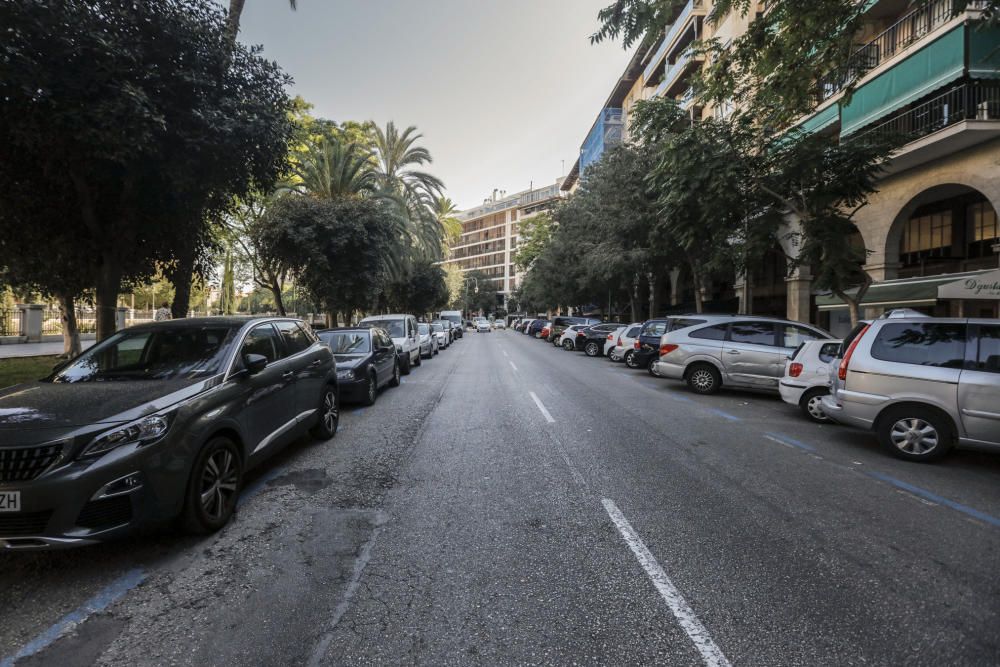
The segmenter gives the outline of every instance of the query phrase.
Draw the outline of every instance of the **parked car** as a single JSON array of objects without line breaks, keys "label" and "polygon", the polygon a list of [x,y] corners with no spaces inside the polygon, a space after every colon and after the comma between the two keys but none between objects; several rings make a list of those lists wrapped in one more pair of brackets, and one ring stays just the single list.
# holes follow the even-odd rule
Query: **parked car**
[{"label": "parked car", "polygon": [[528,318],[524,320],[523,319],[520,330],[522,334],[528,335],[532,324],[535,320],[535,318]]},{"label": "parked car", "polygon": [[438,341],[439,350],[448,348],[453,341],[453,332],[451,322],[444,320],[431,322],[431,327],[434,334]]},{"label": "parked car", "polygon": [[336,361],[336,373],[341,396],[345,401],[360,402],[366,405],[373,405],[381,388],[385,386],[395,387],[400,385],[400,363],[395,345],[388,333],[380,328],[345,328],[326,329],[317,333],[320,340],[330,348]]},{"label": "parked car", "polygon": [[558,316],[553,318],[549,333],[546,339],[555,345],[559,345],[564,331],[569,327],[575,325],[587,325],[598,324],[600,320],[590,318],[570,316]]},{"label": "parked car", "polygon": [[540,333],[543,328],[547,325],[551,324],[550,320],[540,319],[536,319],[531,322],[528,328],[527,333],[532,336],[536,338],[540,337]]},{"label": "parked car", "polygon": [[674,330],[706,322],[701,316],[680,315],[651,319],[643,323],[633,344],[633,352],[624,354],[623,359],[629,368],[637,369],[644,368],[651,374],[655,375],[653,367],[659,356],[660,340],[664,334]]},{"label": "parked car", "polygon": [[576,324],[568,326],[563,332],[557,340],[556,344],[566,350],[571,351],[576,349],[575,343],[576,337],[579,334],[585,329],[592,325],[588,323],[586,324]]},{"label": "parked car", "polygon": [[479,333],[488,333],[492,331],[490,323],[486,318],[477,318],[475,321],[475,330]]},{"label": "parked car", "polygon": [[503,319],[498,319],[494,321],[494,325],[495,329],[501,329],[506,330],[506,323]]},{"label": "parked car", "polygon": [[822,399],[821,406],[825,414],[838,423],[874,430],[881,445],[896,457],[913,461],[932,461],[940,458],[957,445],[1000,449],[1000,319],[964,319],[890,316],[867,323],[860,323],[845,339],[836,364],[831,364],[831,393]]},{"label": "parked car", "polygon": [[601,323],[582,330],[580,333],[584,334],[582,337],[578,334],[575,340],[576,345],[576,349],[582,349],[587,356],[592,357],[603,356],[607,337],[623,325],[620,323]]},{"label": "parked car", "polygon": [[[638,337],[643,323],[634,323],[620,330],[614,346],[609,354],[609,358],[613,361],[624,361],[627,355],[634,350],[633,346],[635,341]],[[633,353],[629,358],[635,358]]]},{"label": "parked car", "polygon": [[325,441],[337,433],[339,400],[333,355],[304,324],[291,318],[182,318],[123,329],[59,367],[46,379],[0,390],[0,549],[52,549],[89,544],[110,539],[145,526],[178,518],[190,533],[212,533],[226,524],[234,511],[245,472],[275,451],[308,432]]},{"label": "parked car", "polygon": [[813,340],[802,343],[789,358],[785,365],[784,375],[779,382],[779,393],[785,402],[799,407],[807,418],[816,422],[828,422],[829,419],[822,410],[820,400],[830,392],[829,364],[837,356],[841,341]]},{"label": "parked car", "polygon": [[817,327],[797,322],[774,318],[743,316],[704,315],[699,317],[704,323],[675,329],[661,336],[660,355],[650,370],[657,376],[686,381],[692,391],[702,394],[715,393],[723,386],[777,390],[787,358],[802,343],[811,340],[834,340],[829,333]]},{"label": "parked car", "polygon": [[412,368],[421,365],[420,342],[416,318],[412,315],[400,314],[390,314],[366,317],[360,322],[360,326],[373,326],[381,328],[389,333],[396,347],[401,363],[401,371],[402,375],[408,375]]},{"label": "parked car", "polygon": [[454,326],[454,338],[461,338],[463,334],[463,329],[462,322],[463,324],[462,312],[457,310],[450,311],[441,311],[439,315],[440,319],[450,321]]},{"label": "parked car", "polygon": [[418,323],[418,332],[420,343],[420,353],[422,358],[429,359],[439,353],[439,340],[432,328],[431,324],[427,323]]}]

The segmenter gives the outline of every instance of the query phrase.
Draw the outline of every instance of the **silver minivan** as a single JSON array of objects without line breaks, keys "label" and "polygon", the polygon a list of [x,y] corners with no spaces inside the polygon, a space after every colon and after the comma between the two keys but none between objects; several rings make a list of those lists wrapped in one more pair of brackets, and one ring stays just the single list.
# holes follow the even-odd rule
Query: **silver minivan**
[{"label": "silver minivan", "polygon": [[874,430],[881,444],[896,457],[916,461],[930,461],[942,457],[955,445],[983,446],[1000,448],[1000,319],[925,318],[881,319],[858,325],[845,340],[837,362],[831,365],[831,394],[823,399],[821,406],[826,415],[836,422]]},{"label": "silver minivan", "polygon": [[691,390],[700,394],[713,394],[723,386],[777,390],[788,358],[802,343],[812,340],[832,340],[833,336],[821,329],[807,324],[774,318],[746,316],[698,315],[707,322],[665,333],[661,338],[659,358],[651,370],[655,375],[685,381]]}]

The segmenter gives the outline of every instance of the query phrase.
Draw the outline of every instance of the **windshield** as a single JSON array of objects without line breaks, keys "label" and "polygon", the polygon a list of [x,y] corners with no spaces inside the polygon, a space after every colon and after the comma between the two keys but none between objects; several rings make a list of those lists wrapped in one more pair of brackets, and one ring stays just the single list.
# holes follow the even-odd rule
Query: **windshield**
[{"label": "windshield", "polygon": [[456,323],[460,323],[462,318],[458,315],[444,315],[443,314],[442,319],[451,321],[452,322]]},{"label": "windshield", "polygon": [[187,328],[152,329],[121,332],[90,349],[69,365],[59,371],[51,378],[51,382],[62,383],[106,381],[192,379],[211,376],[220,372],[229,350],[229,345],[237,328],[229,326],[206,326]]},{"label": "windshield", "polygon": [[367,320],[363,323],[369,326],[382,328],[387,331],[392,338],[401,338],[405,337],[403,321],[401,320],[387,319],[381,319],[377,320]]},{"label": "windshield", "polygon": [[432,329],[436,332],[441,332],[445,331],[444,325],[440,323],[433,323],[432,325]]},{"label": "windshield", "polygon": [[367,332],[320,332],[317,336],[329,347],[334,354],[348,355],[346,354],[362,354],[370,351],[370,334]]},{"label": "windshield", "polygon": [[418,326],[419,333],[422,335],[427,335],[430,331],[430,326],[425,323],[419,323]]}]

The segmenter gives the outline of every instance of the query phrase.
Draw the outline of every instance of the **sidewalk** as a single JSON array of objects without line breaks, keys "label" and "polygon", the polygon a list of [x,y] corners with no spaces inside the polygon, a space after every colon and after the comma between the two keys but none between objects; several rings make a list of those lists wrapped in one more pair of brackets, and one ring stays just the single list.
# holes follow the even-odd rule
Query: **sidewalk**
[{"label": "sidewalk", "polygon": [[[54,342],[30,343],[0,345],[0,359],[10,358],[59,355],[63,353],[63,345],[62,341],[52,341]],[[95,340],[82,340],[81,345],[84,350],[94,344]]]}]

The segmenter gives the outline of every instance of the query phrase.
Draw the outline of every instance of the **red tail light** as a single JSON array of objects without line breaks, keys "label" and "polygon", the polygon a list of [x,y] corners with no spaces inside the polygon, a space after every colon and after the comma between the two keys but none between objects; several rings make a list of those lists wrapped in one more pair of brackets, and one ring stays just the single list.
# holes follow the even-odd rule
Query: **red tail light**
[{"label": "red tail light", "polygon": [[846,381],[848,366],[852,355],[861,339],[870,327],[870,325],[866,325],[850,344],[840,364],[838,372],[838,376],[841,381]]},{"label": "red tail light", "polygon": [[622,346],[623,344],[622,338],[620,337],[618,337],[616,345],[618,346]]},{"label": "red tail light", "polygon": [[638,350],[642,349],[641,348],[640,340],[636,339],[633,344],[634,349]]},{"label": "red tail light", "polygon": [[789,375],[796,378],[800,376],[803,370],[803,365],[800,363],[792,363],[789,367]]},{"label": "red tail light", "polygon": [[585,337],[585,334],[582,332],[577,332],[577,337]]},{"label": "red tail light", "polygon": [[547,337],[549,333],[549,329],[550,328],[546,327],[542,329],[541,333],[542,337]]},{"label": "red tail light", "polygon": [[666,355],[672,352],[678,348],[678,345],[674,344],[662,344],[659,349],[659,354],[661,357]]},{"label": "red tail light", "polygon": [[613,340],[613,334],[608,334],[607,339],[608,340]]}]

